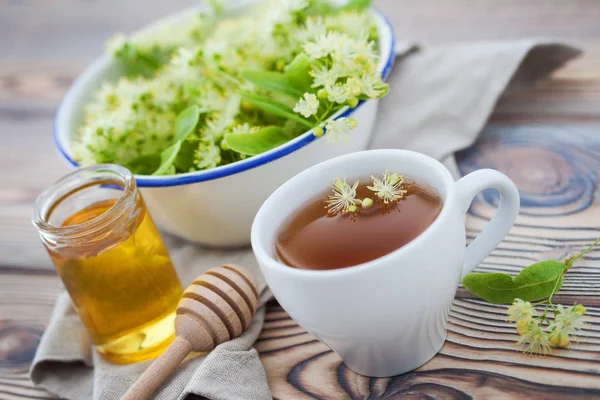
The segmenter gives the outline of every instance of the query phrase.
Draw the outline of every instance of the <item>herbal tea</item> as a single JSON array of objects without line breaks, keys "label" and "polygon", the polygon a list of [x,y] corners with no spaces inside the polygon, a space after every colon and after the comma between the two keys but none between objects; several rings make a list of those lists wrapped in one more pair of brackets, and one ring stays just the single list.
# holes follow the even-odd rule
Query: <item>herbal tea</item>
[{"label": "herbal tea", "polygon": [[350,185],[338,179],[331,187],[332,191],[326,192],[306,205],[288,220],[279,231],[276,240],[276,252],[281,261],[289,266],[302,269],[320,270],[339,269],[367,262],[385,255],[407,244],[425,230],[435,219],[440,212],[443,204],[440,196],[427,186],[416,182],[407,182],[398,174],[390,175],[386,172],[381,180],[373,177],[373,187],[368,183]]}]

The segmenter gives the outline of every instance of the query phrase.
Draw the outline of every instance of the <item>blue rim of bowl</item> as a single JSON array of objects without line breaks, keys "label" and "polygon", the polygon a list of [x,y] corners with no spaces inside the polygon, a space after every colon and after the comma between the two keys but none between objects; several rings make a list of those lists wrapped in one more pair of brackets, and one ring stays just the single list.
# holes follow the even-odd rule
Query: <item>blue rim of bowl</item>
[{"label": "blue rim of bowl", "polygon": [[[138,187],[163,187],[183,185],[212,180],[243,172],[271,162],[298,150],[317,139],[311,129],[299,137],[265,153],[254,156],[244,160],[211,169],[164,177],[156,177],[144,175],[134,175]],[[393,27],[388,18],[374,6],[372,9],[389,29],[391,38],[388,57],[381,73],[382,79],[386,80],[390,73],[395,59],[395,40]],[[53,125],[53,143],[59,154],[73,167],[79,167],[78,163],[71,158],[59,143],[55,117]],[[337,115],[332,116],[331,120],[349,116],[366,102],[362,100],[354,109],[348,108]],[[63,106],[62,100],[57,110]]]}]

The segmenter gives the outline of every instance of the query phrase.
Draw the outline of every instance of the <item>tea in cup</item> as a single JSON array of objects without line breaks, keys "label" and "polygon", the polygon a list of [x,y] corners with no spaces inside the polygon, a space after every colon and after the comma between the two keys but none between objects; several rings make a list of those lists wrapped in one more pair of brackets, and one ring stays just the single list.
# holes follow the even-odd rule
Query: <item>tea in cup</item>
[{"label": "tea in cup", "polygon": [[[282,226],[277,235],[275,245],[278,259],[288,266],[303,269],[324,270],[351,267],[383,256],[407,244],[420,234],[435,220],[443,205],[441,198],[434,190],[423,184],[413,181],[407,181],[399,174],[385,171],[381,179],[374,177],[357,180],[352,184],[338,178],[331,187],[295,213]],[[369,186],[369,182],[382,185],[381,190],[389,190],[390,198],[381,200],[376,193],[384,193],[374,186]],[[353,210],[343,210],[344,203]]]},{"label": "tea in cup", "polygon": [[[513,182],[496,170],[480,170],[454,181],[446,168],[436,160],[418,153],[401,150],[372,150],[346,155],[323,162],[295,176],[275,191],[262,206],[254,221],[251,236],[253,250],[268,284],[279,303],[297,323],[335,351],[349,368],[362,375],[381,377],[398,375],[419,367],[430,359],[441,349],[447,334],[448,314],[459,282],[496,247],[512,226],[519,210],[519,194]],[[470,245],[466,248],[464,217],[474,197],[483,190],[492,188],[500,192],[500,203],[492,220]],[[396,189],[406,191],[393,209],[381,213],[384,202],[365,191],[354,180],[385,172],[403,176],[407,186]],[[356,202],[348,205],[346,212],[329,217],[316,209],[334,204],[335,196],[323,204],[324,189],[339,177],[347,177],[348,184],[355,189]],[[367,197],[378,203],[370,206]]]}]

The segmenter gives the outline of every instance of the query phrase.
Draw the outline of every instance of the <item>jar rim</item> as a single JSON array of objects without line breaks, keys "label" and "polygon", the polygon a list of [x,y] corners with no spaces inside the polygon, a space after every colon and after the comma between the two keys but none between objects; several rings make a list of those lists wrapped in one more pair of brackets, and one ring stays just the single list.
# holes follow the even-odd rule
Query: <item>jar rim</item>
[{"label": "jar rim", "polygon": [[[114,164],[100,164],[78,169],[62,177],[38,196],[34,203],[32,214],[32,223],[42,235],[49,239],[73,239],[82,238],[106,228],[116,221],[135,205],[134,201],[137,190],[134,175],[125,167]],[[114,179],[111,183],[122,184],[122,194],[108,210],[88,220],[78,224],[65,226],[51,224],[49,220],[55,208],[65,200],[85,188],[108,183],[97,178],[105,174],[106,179]]]}]

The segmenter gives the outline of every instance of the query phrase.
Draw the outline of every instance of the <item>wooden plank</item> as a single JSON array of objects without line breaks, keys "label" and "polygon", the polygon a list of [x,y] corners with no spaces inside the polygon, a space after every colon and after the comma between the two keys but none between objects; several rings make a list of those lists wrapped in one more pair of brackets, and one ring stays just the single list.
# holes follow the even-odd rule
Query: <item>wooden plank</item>
[{"label": "wooden plank", "polygon": [[55,398],[41,389],[34,388],[28,378],[28,368],[51,313],[60,282],[54,273],[43,272],[26,274],[21,269],[13,269],[2,266],[0,270],[0,399],[18,399],[22,398],[43,399]]},{"label": "wooden plank", "polygon": [[[197,3],[197,0],[66,1],[48,0],[41,2],[4,2],[0,14],[0,109],[0,218],[3,228],[0,232],[0,399],[55,398],[31,386],[26,373],[51,311],[59,282],[29,220],[32,203],[38,193],[68,171],[52,149],[50,133],[55,108],[71,82],[102,49],[102,42],[116,31],[131,31],[165,14]],[[277,304],[269,305],[266,327],[258,343],[275,398],[413,398],[429,396],[441,398],[492,397],[597,398],[600,326],[600,252],[589,253],[569,274],[557,300],[569,305],[578,300],[588,307],[592,323],[585,337],[570,350],[561,350],[546,358],[530,359],[512,350],[515,337],[513,327],[504,320],[505,308],[483,303],[460,288],[450,316],[448,341],[438,356],[415,372],[388,379],[370,379],[356,375],[343,366],[337,356],[295,324]],[[501,99],[486,135],[474,149],[462,155],[461,165],[465,173],[471,166],[496,166],[514,176],[522,189],[535,194],[538,189],[550,190],[544,182],[518,176],[519,169],[505,160],[517,159],[522,163],[528,154],[517,157],[513,147],[503,157],[498,151],[511,145],[496,146],[495,130],[526,136],[531,150],[543,160],[549,154],[568,154],[567,166],[578,163],[579,153],[574,155],[568,142],[562,149],[547,143],[547,138],[585,134],[592,143],[600,125],[600,8],[595,0],[506,0],[502,2],[487,0],[375,0],[376,5],[390,17],[399,39],[423,43],[465,40],[509,39],[527,36],[562,37],[587,49],[585,55],[554,75],[554,79],[538,83],[534,88]],[[479,267],[481,271],[502,271],[514,273],[533,261],[563,255],[588,243],[598,234],[598,201],[568,216],[524,215],[503,244]],[[468,235],[471,240],[484,224],[493,207],[480,198],[468,219]],[[598,171],[598,165],[586,159],[587,171]],[[577,206],[575,199],[565,206]],[[597,176],[592,186],[598,188]]]}]

